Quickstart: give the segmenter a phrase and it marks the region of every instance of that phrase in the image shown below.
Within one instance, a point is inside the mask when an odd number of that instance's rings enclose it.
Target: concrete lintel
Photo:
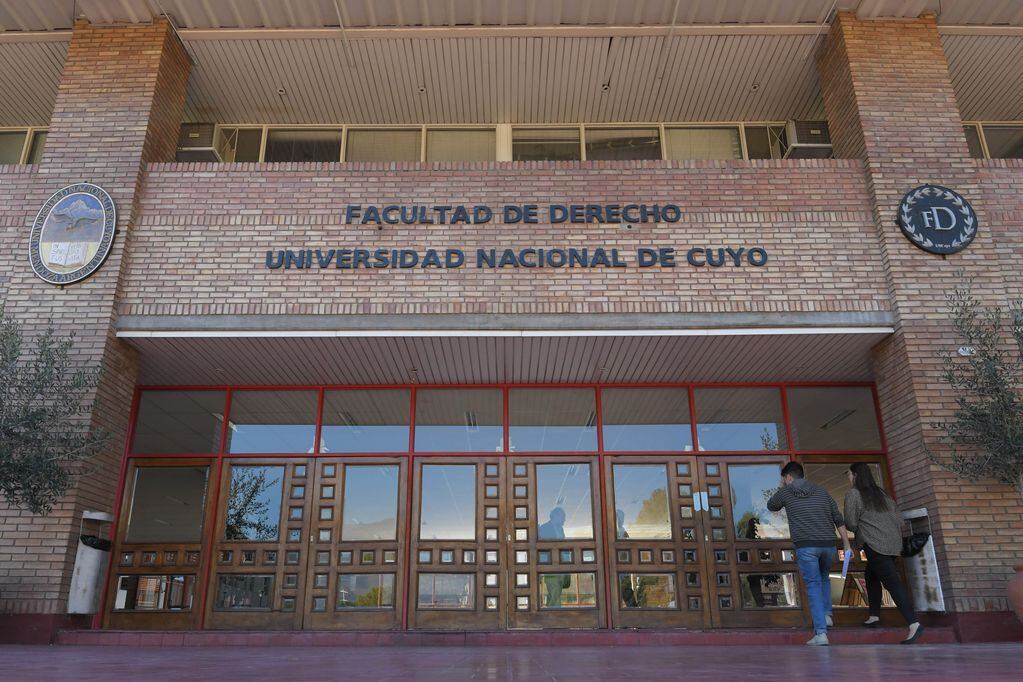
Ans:
[[[888,311],[847,311],[841,312],[720,313],[517,314],[443,314],[279,315],[130,315],[118,317],[117,335],[127,337],[144,335],[150,331],[170,336],[177,332],[188,335],[205,332],[228,335],[232,332],[252,332],[281,333],[347,331],[412,332],[474,331],[512,332],[521,331],[588,331],[601,332],[651,330],[695,330],[784,329],[799,330],[817,329],[826,334],[829,328],[842,329],[892,327],[895,317]]]

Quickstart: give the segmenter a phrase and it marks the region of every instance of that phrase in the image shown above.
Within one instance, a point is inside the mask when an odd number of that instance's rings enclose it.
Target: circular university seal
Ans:
[[[116,220],[114,204],[106,191],[95,185],[86,183],[68,185],[54,193],[43,205],[33,222],[29,244],[29,259],[34,272],[43,280],[52,284],[64,285],[80,281],[95,272],[101,265],[109,253],[114,239]]]
[[[923,185],[907,192],[899,205],[898,222],[905,235],[918,247],[931,253],[950,254],[964,250],[972,241],[977,233],[977,217],[972,207],[964,198],[954,191],[938,185]]]

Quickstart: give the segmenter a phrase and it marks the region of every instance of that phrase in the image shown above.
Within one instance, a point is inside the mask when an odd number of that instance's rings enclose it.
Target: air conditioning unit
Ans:
[[[788,145],[783,158],[792,159],[831,158],[833,151],[830,135],[826,121],[787,121],[786,126],[786,136]]]
[[[220,162],[224,160],[221,145],[215,144],[216,126],[212,123],[187,123],[182,125],[175,159],[180,162]]]

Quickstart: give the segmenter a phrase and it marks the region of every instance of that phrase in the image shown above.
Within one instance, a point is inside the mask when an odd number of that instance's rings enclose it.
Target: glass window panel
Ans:
[[[578,160],[582,157],[579,128],[538,128],[534,129],[516,128],[512,130],[512,160],[517,161],[546,160]]]
[[[230,487],[226,513],[225,530],[225,539],[269,542],[277,540],[280,523],[283,490],[284,466],[232,466]]]
[[[346,161],[419,161],[421,157],[421,130],[378,129],[350,130],[347,136]]]
[[[872,391],[869,387],[806,387],[788,389],[787,393],[794,445],[798,450],[877,450],[881,448],[881,443]]]
[[[143,391],[140,396],[133,446],[133,452],[154,454],[173,453],[189,453],[200,454],[215,453],[219,451],[225,404],[225,391]]]
[[[743,159],[739,127],[718,127],[716,128],[670,128],[666,130],[666,144],[667,158],[678,160],[697,159]]]
[[[502,452],[503,428],[503,395],[501,389],[424,389],[416,392],[416,418],[415,449],[419,452]]]
[[[358,541],[395,540],[396,534],[399,465],[345,465],[345,476],[342,529],[342,541]]]
[[[977,126],[973,125],[965,125],[964,129],[969,151],[971,157],[980,159],[984,158],[984,154]]]
[[[983,130],[990,158],[1006,158],[1023,159],[1023,125],[1005,125],[983,124]]]
[[[118,577],[118,582],[114,610],[154,611],[159,610],[191,610],[195,576],[191,575],[123,575]]]
[[[406,390],[346,390],[342,391],[326,391],[324,396],[323,419],[321,434],[321,452],[349,453],[390,452],[408,452],[409,442],[410,393]]]
[[[496,132],[492,129],[438,129],[427,131],[426,161],[496,161]]]
[[[268,129],[264,158],[265,162],[336,162],[340,160],[341,140],[341,129],[296,129],[292,130],[276,129]]]
[[[338,592],[336,608],[340,609],[351,608],[394,608],[394,593],[395,577],[394,573],[374,574],[361,574],[340,574],[338,580]]]
[[[749,159],[782,159],[787,148],[785,126],[746,126],[745,131],[746,137],[747,155]]]
[[[618,577],[620,608],[677,608],[675,580],[674,574],[628,573],[620,573]]]
[[[5,131],[0,133],[0,164],[16,164],[20,163],[27,131]]]
[[[665,465],[615,464],[613,468],[614,498],[616,509],[617,539],[668,539],[672,537],[667,486],[667,470]]]
[[[585,133],[586,160],[629,160],[662,159],[659,132],[657,128],[586,128]]]
[[[597,447],[595,408],[595,392],[591,389],[510,389],[509,394],[509,439],[512,450],[519,452],[561,451],[595,451]]]
[[[36,164],[40,163],[48,134],[46,131],[36,131],[33,135],[29,152],[27,163],[32,164]]]
[[[602,389],[601,404],[603,423],[603,441],[605,451],[689,451],[693,448],[687,389],[664,388],[620,389]]]
[[[458,609],[473,610],[475,601],[474,574],[468,573],[420,573],[418,577],[418,596],[417,603],[419,608],[428,609]]]
[[[262,144],[263,129],[257,128],[249,128],[247,129],[238,129],[235,143],[234,162],[259,162]],[[337,160],[337,157],[330,160]]]
[[[421,503],[420,538],[424,540],[475,540],[476,516],[476,466],[472,465],[428,464],[421,466]]]
[[[771,464],[752,464],[750,465],[731,465],[727,467],[732,505],[732,517],[736,539],[783,539],[789,537],[787,518],[784,512],[772,512],[767,509],[766,502],[777,489],[779,476],[779,467]]]
[[[545,573],[540,575],[540,609],[577,608],[595,608],[597,604],[595,573]]]
[[[537,540],[585,539],[593,537],[593,507],[591,497],[591,475],[589,464],[536,464],[537,490],[537,522],[542,521],[537,529]]]
[[[208,476],[208,466],[198,467],[140,467],[136,469],[131,505],[125,539],[125,543],[197,543],[201,540]]]
[[[227,452],[234,453],[312,453],[314,443],[318,396],[316,391],[261,391],[235,391],[232,396]]]
[[[836,608],[865,608],[869,606],[867,596],[865,574],[861,571],[850,570],[844,580],[839,572],[831,573],[831,592],[832,606]],[[881,604],[883,608],[895,608],[895,603],[889,592],[882,587],[882,597]]]
[[[697,422],[697,436],[700,451],[751,451],[787,449],[787,445],[779,391],[774,388],[706,388],[695,390],[694,394]]]
[[[245,611],[267,611],[272,609],[274,575],[255,575],[229,574],[219,576],[216,603],[216,610]]]
[[[794,573],[751,574],[741,574],[739,580],[742,598],[742,607],[749,609],[772,608],[798,608],[800,604],[799,597],[799,585]]]

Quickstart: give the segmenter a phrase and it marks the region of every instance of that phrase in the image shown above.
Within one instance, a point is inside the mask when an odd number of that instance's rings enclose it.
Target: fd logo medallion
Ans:
[[[64,285],[80,281],[95,272],[101,265],[109,253],[114,239],[116,220],[114,204],[106,191],[96,185],[80,183],[67,186],[53,194],[42,206],[33,224],[30,238],[29,255],[32,268],[40,278],[52,284]]]
[[[919,248],[935,254],[951,254],[963,250],[972,242],[977,232],[977,217],[972,207],[962,196],[947,188],[935,185],[924,185],[908,192],[900,202],[898,222],[906,236]]]

